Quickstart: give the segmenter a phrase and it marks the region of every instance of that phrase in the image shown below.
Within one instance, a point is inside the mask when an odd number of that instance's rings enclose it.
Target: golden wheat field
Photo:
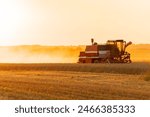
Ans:
[[[0,64],[0,99],[9,99],[18,100],[22,99],[25,100],[30,99],[39,100],[66,99],[85,99],[89,100],[98,99],[120,99],[118,100],[127,99],[150,99],[150,63],[133,63],[131,64]]]

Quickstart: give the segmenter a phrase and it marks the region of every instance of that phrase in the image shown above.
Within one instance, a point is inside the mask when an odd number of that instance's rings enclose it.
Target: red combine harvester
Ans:
[[[79,59],[78,63],[131,63],[130,54],[131,53],[126,52],[126,48],[133,43],[131,42],[126,43],[126,41],[122,40],[108,40],[106,44],[104,45],[100,45],[95,42],[94,43],[94,39],[91,39],[92,45],[87,45],[85,49],[85,51],[80,52]]]

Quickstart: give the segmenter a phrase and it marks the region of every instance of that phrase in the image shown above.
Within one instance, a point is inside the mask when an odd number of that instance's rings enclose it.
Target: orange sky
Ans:
[[[91,37],[95,38],[98,43],[103,43],[109,39],[118,39],[122,38],[128,41],[130,40],[134,43],[150,43],[150,0],[0,0],[0,45],[18,45],[27,44],[56,45],[79,45],[89,44]]]

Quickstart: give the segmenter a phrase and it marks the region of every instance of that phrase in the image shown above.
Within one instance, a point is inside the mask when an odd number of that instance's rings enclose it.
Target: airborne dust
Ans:
[[[30,46],[16,46],[0,47],[0,62],[3,63],[76,63],[78,60],[78,56],[80,51],[85,49],[81,46],[47,46],[31,45],[32,46],[28,45]]]
[[[85,46],[49,46],[31,45],[27,45],[23,46],[1,46],[0,49],[0,63],[76,63],[78,60],[79,52],[84,50],[85,48]],[[142,62],[143,61],[145,62],[150,61],[150,53],[149,55],[150,49],[150,45],[142,44],[135,45],[133,44],[127,49],[131,54],[131,59],[136,62],[138,61]]]

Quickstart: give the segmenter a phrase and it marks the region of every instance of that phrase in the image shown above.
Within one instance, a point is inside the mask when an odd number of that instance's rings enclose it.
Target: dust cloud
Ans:
[[[3,63],[76,63],[78,60],[78,56],[80,51],[83,50],[83,47],[77,46],[45,46],[34,45],[30,46],[14,46],[4,47],[0,47],[0,62]]]
[[[84,50],[85,48],[85,46],[49,46],[31,45],[27,45],[23,46],[1,46],[0,49],[0,63],[76,63],[78,60],[79,52]],[[141,45],[143,44],[134,45],[134,44],[130,46],[126,49],[131,53],[131,58],[133,62],[150,62],[150,45],[146,44]]]
[[[133,62],[150,62],[150,44],[134,44],[130,46],[127,48],[127,51],[131,53],[131,58]]]

